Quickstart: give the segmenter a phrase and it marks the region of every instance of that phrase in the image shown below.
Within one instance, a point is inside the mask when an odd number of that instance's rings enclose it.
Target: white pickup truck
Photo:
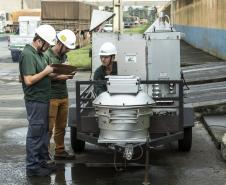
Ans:
[[[8,46],[10,51],[11,51],[11,54],[13,62],[18,62],[20,55],[22,51],[26,44],[30,44],[32,42],[33,38],[33,36],[24,36],[14,35],[10,35],[8,40],[9,44]]]
[[[19,35],[10,35],[8,39],[8,47],[11,52],[11,54],[13,62],[18,62],[20,55],[22,51],[26,44],[30,44],[32,41],[35,34],[35,30],[40,24],[40,17],[36,16],[20,16],[18,22],[19,20]]]

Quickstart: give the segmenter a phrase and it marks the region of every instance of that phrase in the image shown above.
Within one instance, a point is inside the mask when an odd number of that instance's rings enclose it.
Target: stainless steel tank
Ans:
[[[151,97],[144,92],[140,91],[139,87],[139,78],[132,76],[118,76],[116,77],[110,76],[108,82],[108,91],[101,94],[94,100],[93,104],[96,110],[96,116],[98,117],[98,121],[100,132],[98,142],[101,143],[145,143],[148,135],[149,121],[149,117],[151,113],[151,105],[155,103]]]

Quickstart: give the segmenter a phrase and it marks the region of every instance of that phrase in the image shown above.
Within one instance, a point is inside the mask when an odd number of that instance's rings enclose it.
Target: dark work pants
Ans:
[[[41,163],[45,162],[48,158],[48,147],[49,143],[48,126],[49,103],[44,103],[33,101],[25,101],[25,104],[27,112],[27,116],[28,122],[29,122],[27,135],[26,140],[26,168],[29,169],[35,169],[40,167]]]

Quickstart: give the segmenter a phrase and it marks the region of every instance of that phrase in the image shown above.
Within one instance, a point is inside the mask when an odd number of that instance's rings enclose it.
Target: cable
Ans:
[[[117,165],[116,161],[117,159],[117,152],[115,149],[114,154],[114,163],[115,171],[120,172],[125,171],[127,166],[126,159],[124,159],[124,168],[118,168]]]
[[[131,159],[134,161],[138,160],[142,158],[144,151],[143,153],[143,149],[141,145],[137,146],[139,147],[141,152],[140,154],[137,158]]]
[[[93,68],[92,64],[93,66],[92,55],[92,45],[91,48],[89,50],[89,56],[91,59],[91,71],[89,79],[92,80],[91,77],[92,79],[92,72]]]
[[[183,71],[179,72],[181,73],[181,78],[183,82],[187,89],[188,90],[190,90],[190,88],[189,88],[187,83],[184,77]]]

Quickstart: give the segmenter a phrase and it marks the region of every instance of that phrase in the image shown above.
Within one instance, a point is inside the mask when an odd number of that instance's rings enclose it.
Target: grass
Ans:
[[[67,54],[70,65],[77,66],[75,67],[86,69],[91,69],[91,58],[89,56],[89,51],[91,47],[91,45],[89,45],[82,48],[71,51]],[[123,31],[126,33],[139,33],[141,34],[151,25],[147,24],[143,24],[132,28],[126,29]]]
[[[124,33],[137,33],[141,34],[145,32],[146,30],[150,25],[148,24],[141,24],[143,25],[136,26],[132,28],[130,28],[124,29]]]
[[[67,54],[68,58],[68,60],[71,66],[72,65],[78,67],[78,68],[91,69],[91,58],[89,56],[89,50],[91,47],[91,45],[89,45],[72,51],[71,51]]]

